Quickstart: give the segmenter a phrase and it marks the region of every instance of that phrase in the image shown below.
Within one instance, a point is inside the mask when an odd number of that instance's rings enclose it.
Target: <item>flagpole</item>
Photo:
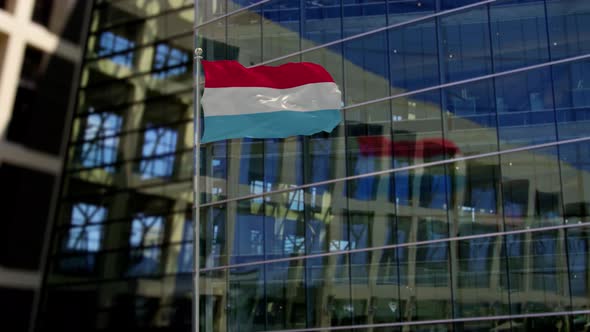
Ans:
[[[193,161],[194,165],[193,190],[193,260],[194,264],[193,271],[193,332],[199,332],[199,322],[200,312],[199,308],[200,302],[200,277],[199,273],[200,263],[200,192],[199,188],[200,168],[200,98],[200,83],[201,63],[203,50],[196,47],[194,56],[196,69],[195,76],[195,86],[194,117],[193,121],[194,125],[194,157]]]

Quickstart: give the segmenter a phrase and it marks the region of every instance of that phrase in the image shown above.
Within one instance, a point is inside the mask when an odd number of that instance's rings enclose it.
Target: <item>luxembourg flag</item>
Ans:
[[[260,66],[252,68],[246,68],[236,61],[203,61],[202,63],[205,74],[205,88],[201,101],[204,114],[204,129],[202,143],[234,138],[248,137],[255,138],[282,138],[297,135],[309,135],[323,131],[330,132],[340,123],[342,103],[341,93],[330,74],[322,66],[311,63],[290,63],[275,67],[269,66]]]

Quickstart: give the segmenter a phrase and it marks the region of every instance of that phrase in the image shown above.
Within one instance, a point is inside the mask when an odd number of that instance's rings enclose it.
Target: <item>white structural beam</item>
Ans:
[[[81,62],[81,48],[73,43],[63,40],[42,26],[32,21],[32,16],[35,0],[19,0],[14,3],[13,13],[8,12],[0,9],[0,34],[4,35],[6,40],[4,45],[2,67],[0,71],[0,139],[4,138],[11,116],[16,95],[26,48],[29,45],[47,53],[67,59],[76,63]]]
[[[6,287],[22,289],[31,289],[35,290],[39,288],[41,283],[41,277],[38,271],[19,270],[11,269],[6,269],[0,266],[0,287]]]
[[[33,150],[19,144],[16,144],[4,141],[5,142],[0,141],[0,162],[7,162],[11,164],[51,174],[56,175],[61,171],[62,163],[61,158],[51,155]]]

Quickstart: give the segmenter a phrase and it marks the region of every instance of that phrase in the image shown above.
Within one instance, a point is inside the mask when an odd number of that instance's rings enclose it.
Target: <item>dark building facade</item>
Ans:
[[[82,42],[89,10],[88,2],[75,0],[58,1],[44,0],[0,0],[0,214],[0,318],[3,330],[18,332],[30,331],[37,307],[45,261],[46,246],[57,188],[64,158],[63,150],[68,126],[67,119],[72,109],[71,101],[77,89],[77,74],[82,58]]]
[[[95,1],[70,138],[37,324],[39,331],[190,331],[191,323],[193,253],[192,190],[193,154],[193,49],[202,46],[205,60],[235,59],[247,66],[305,61],[321,64],[332,74],[344,94],[343,122],[332,133],[282,139],[237,139],[202,145],[200,165],[200,324],[203,331],[588,331],[590,324],[590,124],[590,2],[581,0],[211,0],[183,1],[112,1]]]

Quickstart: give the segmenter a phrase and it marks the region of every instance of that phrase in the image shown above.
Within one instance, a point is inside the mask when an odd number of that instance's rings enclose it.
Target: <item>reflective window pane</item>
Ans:
[[[502,211],[501,180],[500,165],[497,157],[490,157],[458,162],[448,165],[447,170],[452,178],[453,189],[451,193],[452,207],[450,217],[455,228],[451,231],[457,236],[465,236],[498,232],[503,229]]]
[[[440,22],[440,34],[441,51],[440,55],[444,74],[443,78],[445,82],[450,82],[488,74],[492,71],[492,67],[488,18],[488,11],[486,6],[482,6],[475,9],[460,13],[441,17]]]
[[[262,18],[260,14],[261,8],[257,7],[250,10],[237,13],[227,17],[227,43],[235,47],[239,50],[237,60],[245,66],[253,65],[262,61]]]
[[[496,123],[496,109],[494,101],[494,89],[491,79],[482,81],[449,87],[443,90],[443,100],[446,107],[443,120],[446,127],[446,139],[457,147],[457,153],[464,155],[474,155],[498,150]]]
[[[589,300],[588,291],[588,257],[589,253],[588,232],[588,228],[583,228],[579,229],[566,230],[567,238],[568,266],[569,272],[569,281],[571,292],[572,309],[576,310],[587,307]]]
[[[378,28],[384,27],[387,23],[386,15],[387,11],[387,0],[365,0],[349,1],[343,0],[342,5],[343,25],[344,37],[355,35],[368,31],[374,30]]]
[[[401,314],[402,320],[407,322],[411,321],[443,319],[452,317],[452,305],[449,268],[448,244],[446,243],[417,246],[412,246],[408,247],[408,259],[400,261],[400,266],[407,271],[408,284],[400,288]],[[428,221],[423,221],[425,229],[428,229],[430,225],[426,225]],[[429,232],[431,236],[436,236],[437,232]]]
[[[382,97],[389,95],[389,88],[387,68],[387,34],[382,32],[343,43],[344,48],[345,104],[350,105]]]
[[[438,55],[436,40],[436,29],[435,20],[425,22],[396,29],[389,30],[389,58],[391,71],[390,75],[392,94],[396,94],[431,86],[436,86],[439,82]]]
[[[561,312],[569,305],[569,284],[565,267],[567,266],[563,234],[562,232],[547,231],[516,236],[506,236],[505,252],[508,258],[508,273],[511,292],[510,297],[511,305],[510,309],[512,314],[519,314],[526,312]],[[558,318],[548,318],[548,321],[558,321]]]
[[[547,31],[547,26],[545,18],[545,9],[544,2],[536,0],[523,3],[519,1],[502,1],[494,3],[490,6],[490,20],[492,43],[494,70],[498,72],[532,65],[543,62],[548,61],[549,57],[549,53]]]
[[[314,1],[304,1],[301,21],[302,33],[302,43],[303,49],[341,39],[342,33],[341,0],[325,0],[320,2]]]
[[[558,124],[557,128],[560,139],[566,139],[586,136],[588,132],[588,128],[590,117],[590,62],[585,60],[552,66],[552,72],[554,83],[554,94],[557,120]]]
[[[555,113],[551,86],[545,82],[550,80],[550,73],[548,68],[547,69],[533,70],[507,76],[503,76],[496,79],[496,106],[498,114],[498,132],[501,150],[513,147],[543,143],[556,140],[555,123]]]
[[[559,147],[561,176],[563,188],[563,195],[564,215],[566,223],[574,223],[587,222],[590,215],[590,198],[587,189],[590,179],[588,172],[590,168],[590,145],[586,142],[581,143],[563,145]]]
[[[504,212],[506,229],[521,229],[563,224],[562,214],[561,193],[559,167],[556,159],[557,151],[554,147],[523,152],[501,155],[502,169],[503,208]]]
[[[388,21],[390,25],[407,21],[434,13],[436,6],[436,0],[388,0]]]
[[[236,331],[240,330],[261,331],[265,329],[265,318],[266,307],[264,299],[264,266],[258,265],[256,266],[232,269],[229,273],[227,307],[227,324],[228,330]]]
[[[547,1],[547,17],[549,29],[549,40],[552,59],[559,59],[583,54],[587,54],[590,50],[590,45],[588,42],[588,33],[590,30],[590,24],[588,19],[590,16],[590,7],[587,1],[576,0],[572,1],[566,0],[556,0],[552,1]]]
[[[275,0],[262,6],[262,32],[263,38],[262,45],[263,61],[265,61],[296,52],[300,50],[300,42],[299,38],[300,24],[300,4],[289,0]]]

